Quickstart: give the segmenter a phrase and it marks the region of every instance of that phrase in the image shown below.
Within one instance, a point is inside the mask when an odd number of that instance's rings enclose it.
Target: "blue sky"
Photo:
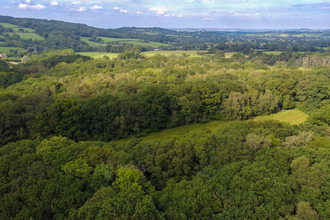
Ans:
[[[60,20],[79,23],[85,23],[93,26],[105,28],[113,28],[126,26],[147,27],[180,28],[230,28],[253,29],[313,28],[316,29],[330,29],[330,1],[326,2],[322,2],[313,0],[155,0],[43,0],[0,0],[0,14],[18,17],[27,17]]]

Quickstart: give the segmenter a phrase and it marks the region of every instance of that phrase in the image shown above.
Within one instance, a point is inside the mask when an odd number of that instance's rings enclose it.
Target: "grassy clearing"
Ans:
[[[0,53],[10,53],[10,50],[25,50],[23,48],[17,47],[0,47]]]
[[[107,56],[111,58],[117,57],[118,55],[118,53],[114,53],[98,52],[77,52],[76,54],[82,55],[85,56],[89,56],[95,58],[102,58],[103,56]]]
[[[225,121],[213,121],[208,123],[200,123],[183,126],[177,127],[172,129],[168,129],[158,132],[151,133],[144,137],[143,136],[143,140],[149,141],[154,140],[167,140],[175,136],[182,137],[191,132],[210,130],[213,133],[230,123]],[[278,113],[266,116],[259,116],[252,120],[258,121],[259,120],[277,120],[283,122],[287,122],[293,125],[303,123],[307,120],[308,116],[307,114],[298,109],[294,109],[292,110],[288,110],[282,111]],[[121,140],[115,142],[121,145],[125,143],[130,139],[123,139]]]
[[[282,122],[287,122],[293,125],[295,124],[299,124],[303,123],[307,120],[308,116],[307,114],[298,109],[295,109],[291,110],[285,110],[278,113],[266,116],[261,116],[254,119],[257,120],[270,120],[268,119],[278,120]]]
[[[0,23],[0,25],[1,25],[6,28],[18,28],[20,27],[9,23]]]
[[[44,38],[39,35],[35,33],[5,33],[7,34],[11,35],[10,36],[14,34],[20,35],[19,36],[23,39],[29,39],[31,38],[33,40],[44,40]]]
[[[272,54],[273,55],[279,55],[284,52],[278,51],[264,51],[263,53],[270,55]]]
[[[19,29],[22,29],[26,32],[31,33],[35,33],[35,30],[28,28],[24,28],[19,27],[15,28],[12,28],[14,32],[19,32]]]
[[[197,52],[199,51],[148,51],[146,52],[142,52],[142,54],[148,56],[152,56],[158,54],[168,56],[172,54],[180,56],[182,56],[182,54],[184,54],[188,55],[192,57],[198,57],[201,55],[197,55]]]
[[[148,42],[143,42],[142,40],[129,38],[115,38],[101,37],[97,37],[102,39],[104,43],[114,42],[130,44],[145,46],[158,47],[162,46],[166,46],[167,44],[155,42],[151,42],[147,43]],[[100,45],[100,44],[95,42],[89,41],[89,37],[80,37],[81,40],[86,43],[92,46],[96,45]]]
[[[318,33],[303,33],[295,35],[293,36],[296,37],[305,37],[303,36],[310,37],[317,37],[323,34],[324,33],[320,33],[316,32]]]
[[[225,58],[231,58],[233,55],[234,54],[237,52],[227,52],[229,53],[225,53]]]
[[[168,56],[172,54],[179,56],[183,56],[181,55],[185,53],[185,54],[190,56],[191,57],[197,57],[201,55],[197,55],[197,51],[148,51],[146,52],[142,52],[142,55],[148,56],[147,57],[156,55],[157,54]],[[104,56],[104,55],[110,57],[110,58],[117,57],[118,55],[118,53],[114,53],[98,52],[78,52],[77,54],[88,56],[95,58],[100,58]]]

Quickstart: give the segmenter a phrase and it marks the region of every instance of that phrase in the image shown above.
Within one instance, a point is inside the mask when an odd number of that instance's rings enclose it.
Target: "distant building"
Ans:
[[[4,52],[4,54],[0,54],[0,57],[3,58],[7,58],[7,56]]]
[[[154,51],[159,51],[159,49],[154,49]]]

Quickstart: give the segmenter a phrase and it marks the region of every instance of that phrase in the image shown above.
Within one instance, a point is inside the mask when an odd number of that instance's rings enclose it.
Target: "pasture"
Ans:
[[[7,34],[11,35],[10,36],[14,34],[20,35],[19,36],[23,39],[29,39],[31,38],[33,40],[44,40],[44,38],[39,35],[35,33],[21,33],[17,32],[19,33],[5,33]]]
[[[100,52],[77,52],[76,54],[82,55],[85,56],[89,56],[95,58],[102,58],[104,56],[108,56],[110,58],[114,58],[118,56],[118,53],[114,53]]]
[[[145,42],[139,39],[125,38],[113,38],[103,37],[99,37],[97,38],[101,38],[104,43],[114,42],[130,44],[144,46],[158,47],[162,46],[166,46],[167,44],[156,42]],[[100,45],[100,43],[89,41],[89,37],[80,37],[81,40],[86,43],[92,46],[96,45]]]
[[[25,49],[18,47],[0,47],[0,53],[6,53],[6,54],[10,53],[11,50],[17,50],[15,51],[21,50],[25,50]]]
[[[148,51],[146,52],[142,52],[143,55],[149,56],[153,56],[157,54],[168,56],[173,54],[174,55],[182,56],[184,54],[189,55],[191,57],[198,57],[201,55],[197,55],[197,52],[199,51]]]
[[[0,23],[0,25],[6,28],[18,28],[20,27],[9,23]]]

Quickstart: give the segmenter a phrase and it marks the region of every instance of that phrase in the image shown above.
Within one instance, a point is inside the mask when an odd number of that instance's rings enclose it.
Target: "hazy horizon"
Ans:
[[[180,1],[166,0],[156,2],[149,0],[52,0],[6,0],[0,2],[0,14],[16,17],[23,17],[59,20],[78,23],[83,23],[91,26],[105,28],[132,27],[130,26],[141,27],[184,28],[221,28],[244,29],[330,29],[330,23],[326,21],[330,18],[330,2],[320,2],[313,0],[298,0],[300,1],[286,0],[273,1],[267,0],[184,0]]]

